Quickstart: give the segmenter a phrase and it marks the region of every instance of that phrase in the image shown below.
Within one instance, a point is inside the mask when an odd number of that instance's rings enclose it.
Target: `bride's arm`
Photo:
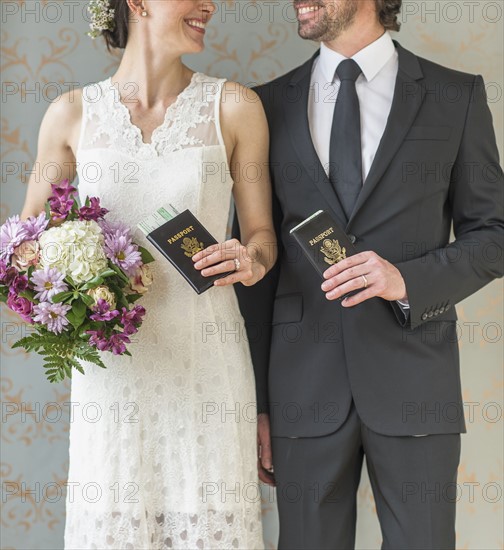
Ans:
[[[232,274],[215,282],[216,286],[222,286],[239,282],[247,286],[257,283],[274,265],[277,255],[276,239],[272,219],[271,192],[271,184],[269,176],[269,135],[266,117],[260,100],[255,92],[236,83],[227,82],[224,87],[221,104],[221,125],[234,185],[233,192],[241,233],[241,243],[235,239],[208,248],[195,256],[196,268],[202,269],[202,275],[209,275],[235,270],[234,257],[239,260],[240,268]]]
[[[59,99],[51,104],[44,115],[39,132],[36,160],[30,176],[24,205],[21,214],[21,219],[25,220],[28,216],[37,215],[43,211],[45,202],[51,194],[51,183],[58,183],[66,178],[72,181],[75,177],[75,158],[74,151],[76,146],[80,123],[81,103],[80,94],[74,92],[63,95]]]

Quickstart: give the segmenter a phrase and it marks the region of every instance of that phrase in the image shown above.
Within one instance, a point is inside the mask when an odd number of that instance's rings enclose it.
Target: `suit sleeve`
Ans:
[[[422,257],[396,264],[405,281],[410,307],[409,327],[413,328],[445,311],[495,279],[503,276],[503,243],[504,239],[503,200],[504,181],[490,112],[487,103],[483,79],[478,75],[474,80],[468,105],[463,133],[456,161],[452,171],[447,206],[451,211],[455,240],[445,247],[431,251]]]
[[[278,285],[281,249],[279,245],[277,262],[264,278],[253,286],[235,285],[235,290],[238,300],[241,313],[245,321],[245,325],[254,371],[256,387],[257,409],[258,413],[269,413],[268,398],[268,376],[272,326],[273,309],[277,285]],[[277,198],[273,195],[273,213],[276,235],[280,236],[279,225],[281,218],[281,213]],[[240,231],[237,216],[235,212],[232,233],[232,237],[240,239]]]

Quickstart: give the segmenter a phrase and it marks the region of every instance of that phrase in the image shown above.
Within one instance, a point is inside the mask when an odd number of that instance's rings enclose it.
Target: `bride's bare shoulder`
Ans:
[[[66,145],[75,150],[77,139],[80,129],[82,114],[82,89],[74,89],[62,94],[52,101],[47,110],[44,116],[41,127],[41,136],[51,134],[55,140]]]
[[[263,120],[264,116],[264,112],[261,100],[255,91],[239,83],[231,81],[226,81],[223,86],[222,92],[221,105],[223,116],[231,125],[246,125],[257,120]]]

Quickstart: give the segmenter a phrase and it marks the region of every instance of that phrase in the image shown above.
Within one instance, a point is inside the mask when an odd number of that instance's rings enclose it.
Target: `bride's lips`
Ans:
[[[205,34],[205,29],[207,22],[201,19],[188,19],[184,21],[186,22],[185,23],[194,30],[202,34]]]

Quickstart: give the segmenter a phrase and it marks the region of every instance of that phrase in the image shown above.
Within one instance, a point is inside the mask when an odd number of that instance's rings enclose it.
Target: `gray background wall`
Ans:
[[[71,83],[76,86],[104,79],[114,71],[119,57],[107,54],[101,42],[86,38],[85,1],[79,0],[2,0],[1,67],[3,73],[1,111],[2,167],[0,221],[22,209],[28,176],[35,158],[38,126],[49,103]],[[64,496],[61,489],[68,468],[69,384],[50,385],[46,382],[38,358],[9,348],[27,329],[2,305],[1,376],[2,417],[1,454],[2,507],[1,518],[1,549],[62,549],[64,519]],[[463,452],[459,475],[457,532],[459,549],[503,549],[502,497],[503,441],[502,401],[503,393],[502,364],[503,291],[501,282],[495,282],[458,306],[463,385],[469,434],[463,436]],[[402,18],[403,28],[397,38],[415,53],[461,70],[484,75],[501,152],[503,147],[503,2],[482,0],[405,1]],[[305,60],[317,47],[298,38],[293,10],[288,0],[228,1],[218,3],[218,11],[207,34],[205,53],[186,59],[191,68],[246,83],[261,82],[283,73]],[[378,548],[381,540],[370,486],[365,475],[359,491],[358,548]],[[267,548],[275,548],[277,529],[274,494],[265,489],[263,506]]]

